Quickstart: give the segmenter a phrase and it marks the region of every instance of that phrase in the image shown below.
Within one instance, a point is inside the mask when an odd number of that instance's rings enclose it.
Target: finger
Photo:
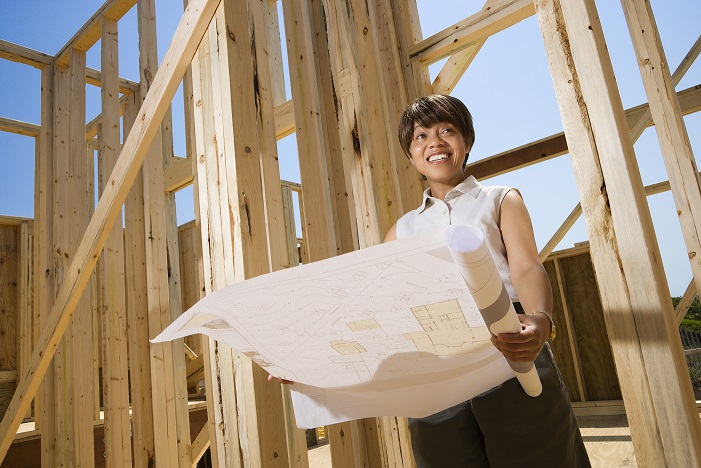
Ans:
[[[500,334],[496,337],[499,342],[510,343],[525,343],[534,340],[535,336],[534,329],[531,327],[524,327],[520,332],[512,333],[504,333]]]

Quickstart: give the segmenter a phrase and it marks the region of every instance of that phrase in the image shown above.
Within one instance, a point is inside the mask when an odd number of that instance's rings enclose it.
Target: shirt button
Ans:
[[[444,215],[447,214],[447,209],[444,209],[443,212]]]

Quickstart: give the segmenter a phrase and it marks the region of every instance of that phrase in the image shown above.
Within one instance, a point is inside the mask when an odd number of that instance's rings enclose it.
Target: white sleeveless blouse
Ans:
[[[397,238],[407,237],[422,232],[450,225],[469,224],[479,228],[484,234],[486,243],[490,250],[497,266],[499,272],[511,299],[517,301],[518,297],[512,285],[506,251],[501,234],[499,223],[501,203],[508,192],[516,189],[502,186],[481,186],[473,176],[469,176],[446,195],[444,200],[432,197],[428,188],[424,191],[422,204],[415,210],[409,212],[400,218],[397,223],[396,230]]]

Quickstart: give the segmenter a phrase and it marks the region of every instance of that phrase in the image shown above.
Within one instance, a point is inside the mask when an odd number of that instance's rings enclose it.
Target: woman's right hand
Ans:
[[[283,384],[294,384],[295,382],[288,380],[279,378],[269,374],[268,379],[267,379],[269,382],[275,380],[276,380]]]

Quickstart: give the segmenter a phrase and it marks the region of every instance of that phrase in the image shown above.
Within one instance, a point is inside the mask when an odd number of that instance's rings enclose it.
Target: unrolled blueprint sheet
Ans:
[[[164,330],[153,342],[166,341],[197,333],[204,333],[248,356],[275,376],[297,382],[291,389],[298,427],[314,427],[359,418],[390,415],[413,417],[423,417],[454,405],[491,388],[515,376],[505,359],[490,343],[490,334],[443,240],[442,229],[255,278],[219,290],[206,296]]]

